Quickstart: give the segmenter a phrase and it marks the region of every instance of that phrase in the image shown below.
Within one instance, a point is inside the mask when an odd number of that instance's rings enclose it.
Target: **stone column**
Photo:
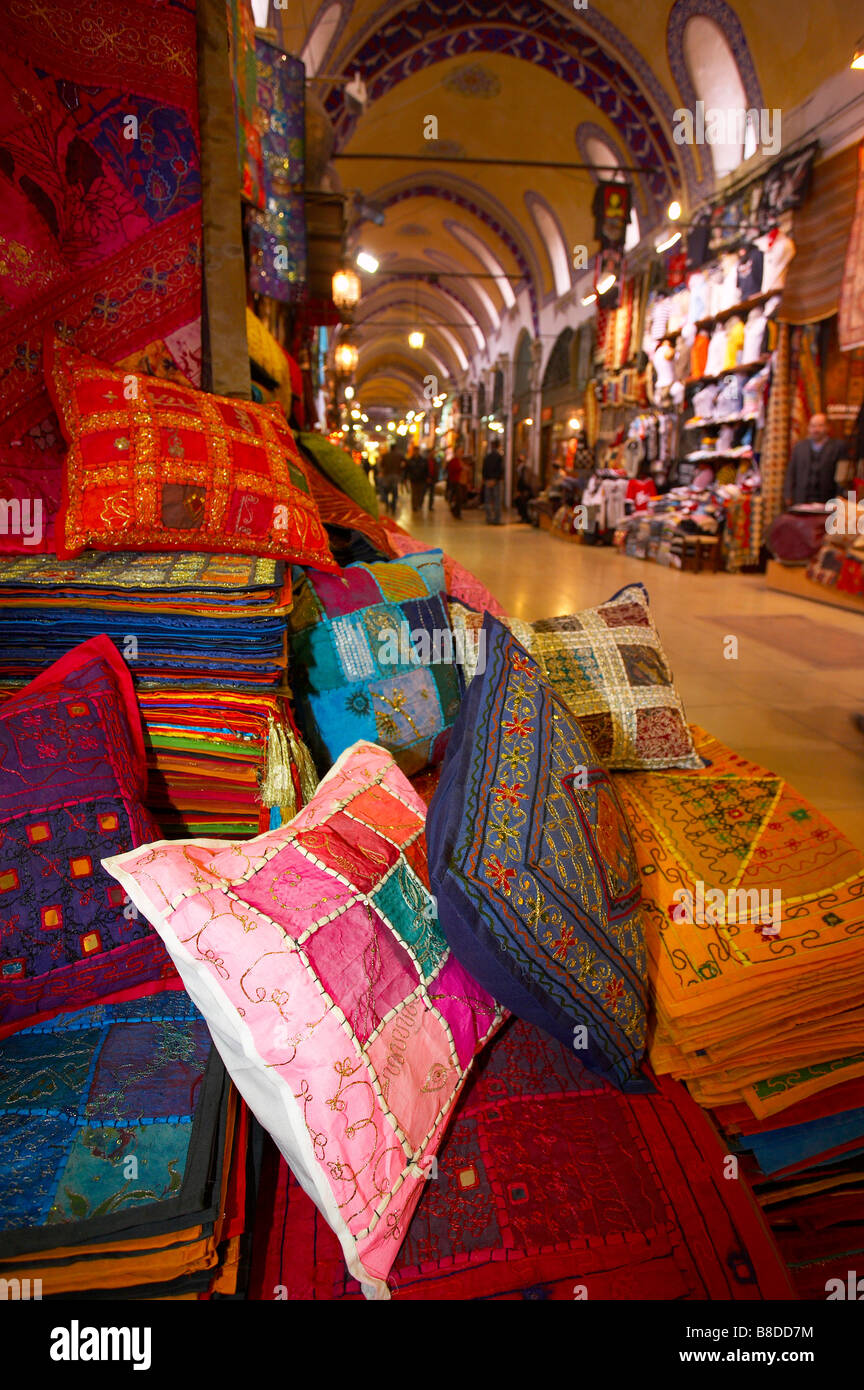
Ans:
[[[504,481],[504,507],[509,508],[511,504],[513,465],[513,441],[514,427],[512,411],[513,401],[513,364],[509,354],[501,354],[497,360],[495,367],[503,372],[504,382],[502,414],[505,422],[504,451],[505,476]]]
[[[532,364],[531,385],[531,416],[534,422],[531,432],[531,449],[528,464],[535,478],[539,480],[542,427],[541,416],[542,412],[542,340],[538,338],[531,345]]]

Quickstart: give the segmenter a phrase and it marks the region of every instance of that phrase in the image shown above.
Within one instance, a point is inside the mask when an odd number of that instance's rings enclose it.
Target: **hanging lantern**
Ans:
[[[353,343],[343,341],[336,345],[334,352],[334,362],[336,370],[340,375],[349,376],[355,371],[359,360],[359,350]]]
[[[408,341],[411,348],[415,350],[419,350],[423,348],[425,341],[425,336],[423,332],[419,330],[414,330],[409,335]]]
[[[359,276],[351,269],[340,269],[333,274],[332,281],[332,300],[338,308],[353,309],[359,301],[361,294],[361,284]]]

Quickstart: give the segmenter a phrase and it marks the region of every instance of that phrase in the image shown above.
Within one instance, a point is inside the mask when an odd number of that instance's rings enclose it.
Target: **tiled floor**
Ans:
[[[739,637],[737,659],[724,658],[724,638],[735,635],[735,615],[800,615],[819,625],[827,650],[834,632],[845,630],[864,636],[864,616],[770,591],[761,576],[694,575],[635,560],[608,549],[569,545],[533,528],[512,522],[497,528],[486,527],[482,512],[468,511],[458,523],[440,499],[433,515],[414,516],[402,499],[397,520],[426,544],[439,544],[487,584],[509,613],[527,620],[566,613],[601,602],[625,584],[641,580],[648,589],[657,624],[689,717],[748,757],[785,777],[864,849],[864,738],[852,724],[851,714],[864,710],[864,665],[828,669],[750,638]],[[708,617],[729,614],[729,623],[719,626]]]

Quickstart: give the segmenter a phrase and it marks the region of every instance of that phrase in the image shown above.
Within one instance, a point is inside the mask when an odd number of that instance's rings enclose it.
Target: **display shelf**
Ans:
[[[704,428],[715,425],[719,426],[726,424],[754,421],[759,418],[758,412],[743,413],[713,417],[692,417],[687,421],[683,423],[682,428],[688,429],[695,428]]]
[[[766,354],[750,363],[740,363],[717,374],[694,377],[689,377],[684,381],[687,387],[703,383],[710,383],[719,381],[731,373],[755,374],[771,361],[772,354]]]
[[[720,451],[713,450],[692,452],[683,456],[683,462],[694,462],[711,461],[715,459],[747,459],[753,457],[753,450],[749,445],[743,448]]]
[[[757,295],[752,296],[727,309],[721,310],[715,314],[707,316],[695,322],[697,330],[707,328],[709,325],[724,321],[729,318],[737,316],[744,317],[753,309],[766,302],[777,295],[779,291],[773,290],[761,292]]]

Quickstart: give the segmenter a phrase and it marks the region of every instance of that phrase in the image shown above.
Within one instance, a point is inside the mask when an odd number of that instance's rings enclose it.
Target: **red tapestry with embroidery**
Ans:
[[[576,1055],[522,1020],[511,1020],[491,1043],[466,1089],[408,1230],[394,1233],[402,1244],[389,1281],[393,1298],[428,1300],[502,1299],[597,1300],[750,1300],[794,1298],[789,1278],[746,1180],[724,1181],[721,1141],[682,1085],[662,1078],[653,1094],[625,1096],[586,1070]],[[359,1285],[346,1271],[339,1243],[282,1160],[274,1155],[259,1196],[250,1298],[323,1300],[362,1298]]]
[[[0,7],[0,194],[3,210],[0,238],[0,362],[0,497],[13,505],[0,510],[0,553],[53,551],[53,520],[59,503],[62,439],[45,387],[41,352],[46,325],[81,349],[114,363],[160,339],[183,374],[197,384],[201,372],[201,190],[197,100],[196,22],[194,0],[99,0],[99,5],[70,5],[64,0],[9,0]]]

